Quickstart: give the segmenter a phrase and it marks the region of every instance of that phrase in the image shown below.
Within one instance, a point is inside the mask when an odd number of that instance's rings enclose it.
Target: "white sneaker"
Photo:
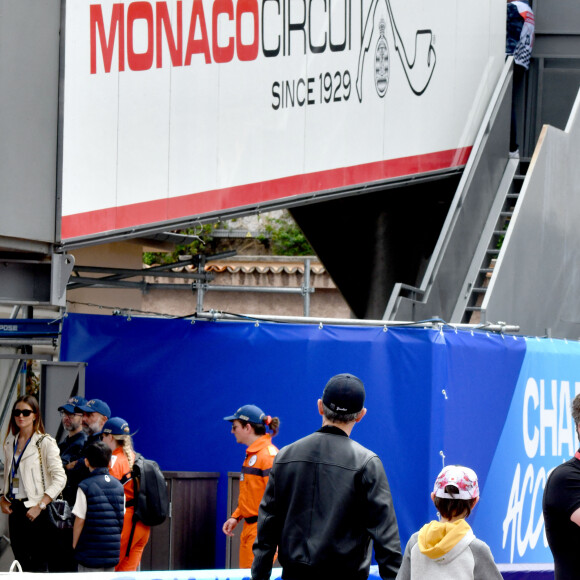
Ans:
[[[514,151],[510,151],[509,154],[509,158],[512,159],[519,159],[520,157],[519,148]]]

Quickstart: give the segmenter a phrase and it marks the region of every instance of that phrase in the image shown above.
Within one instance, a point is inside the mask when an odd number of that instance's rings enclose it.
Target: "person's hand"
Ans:
[[[238,524],[238,520],[234,517],[230,517],[223,525],[222,530],[227,536],[234,536],[233,531],[237,525]]]
[[[40,514],[42,512],[41,508],[37,505],[30,507],[27,512],[26,516],[31,522],[35,520]]]
[[[78,461],[74,461],[69,463],[65,466],[65,469],[69,470],[74,468],[76,466],[77,462]]]
[[[2,512],[6,514],[10,514],[12,513],[11,504],[4,496],[0,499],[0,508]]]

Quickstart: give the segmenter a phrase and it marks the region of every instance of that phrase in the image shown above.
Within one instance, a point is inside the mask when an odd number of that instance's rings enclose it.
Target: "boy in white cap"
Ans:
[[[479,490],[477,476],[471,468],[455,465],[451,465],[444,468],[437,477],[431,497],[440,516],[440,521],[432,521],[424,526],[410,538],[405,550],[402,565],[397,576],[397,580],[415,580],[429,578],[429,580],[501,580],[502,576],[497,568],[490,550],[486,543],[476,538],[470,526],[465,520],[479,500]]]

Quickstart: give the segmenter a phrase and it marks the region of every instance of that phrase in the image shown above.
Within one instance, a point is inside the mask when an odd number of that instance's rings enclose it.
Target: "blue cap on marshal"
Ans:
[[[241,420],[252,423],[261,424],[266,417],[265,413],[261,409],[255,405],[248,404],[241,407],[231,416],[224,417],[224,420],[228,421]]]

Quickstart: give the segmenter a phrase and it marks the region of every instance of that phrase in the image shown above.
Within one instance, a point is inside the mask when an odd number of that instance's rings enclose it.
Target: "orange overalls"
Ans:
[[[245,460],[242,467],[239,488],[238,506],[231,516],[239,520],[244,519],[244,525],[240,539],[239,568],[251,568],[254,557],[252,547],[257,535],[257,520],[259,504],[263,496],[273,462],[278,450],[272,443],[270,434],[264,434],[247,448]]]
[[[121,545],[120,558],[119,562],[115,568],[115,571],[136,571],[141,559],[143,551],[149,539],[150,533],[150,527],[145,525],[141,522],[137,522],[131,545],[131,549],[128,558],[126,553],[133,523],[134,506],[128,506],[126,508],[121,536]],[[128,461],[121,447],[117,447],[113,452],[113,459],[112,464],[109,468],[110,474],[123,483],[125,495],[126,506],[134,497],[134,483],[131,477],[131,472]]]

